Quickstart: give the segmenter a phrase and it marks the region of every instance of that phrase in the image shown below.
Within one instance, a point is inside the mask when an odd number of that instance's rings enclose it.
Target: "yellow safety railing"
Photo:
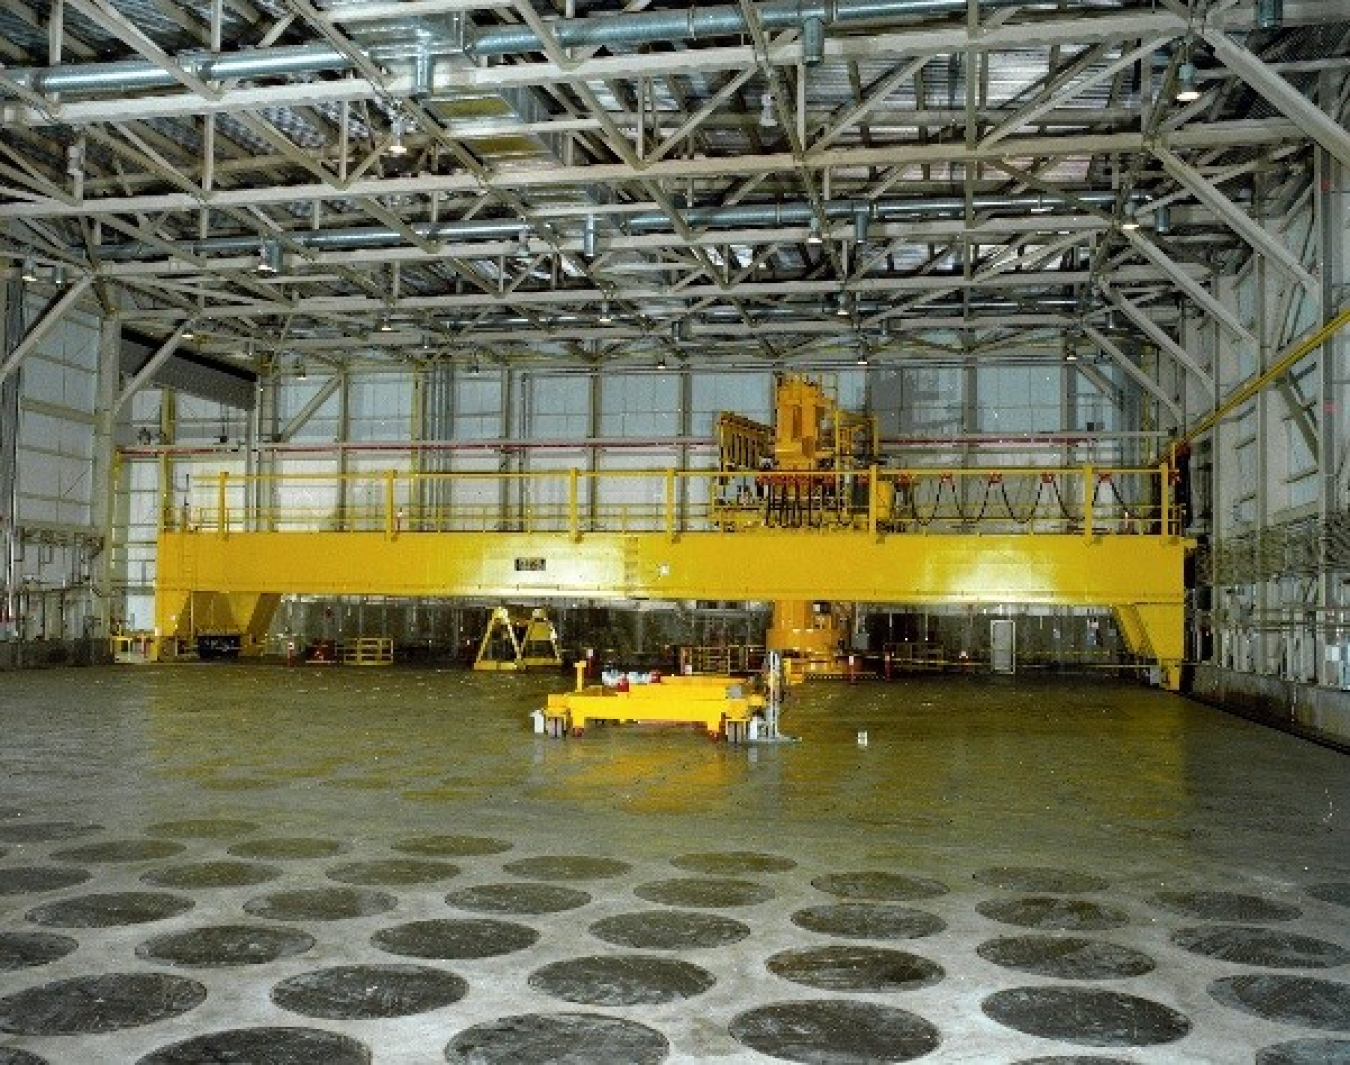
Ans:
[[[341,645],[341,660],[344,664],[365,666],[390,665],[394,660],[394,643],[392,638],[380,637],[358,637],[342,640]]]
[[[683,471],[670,469],[599,472],[568,470],[527,473],[427,473],[389,470],[376,473],[243,475],[224,472],[194,478],[194,495],[188,506],[164,506],[166,528],[214,533],[316,531],[380,532],[388,538],[427,532],[521,532],[566,533],[577,539],[592,532],[659,532],[671,537],[694,532],[732,532],[745,529],[849,529],[873,534],[959,532],[1100,535],[1177,535],[1183,518],[1173,501],[1173,479],[1168,465],[1152,467],[869,468],[845,471]]]

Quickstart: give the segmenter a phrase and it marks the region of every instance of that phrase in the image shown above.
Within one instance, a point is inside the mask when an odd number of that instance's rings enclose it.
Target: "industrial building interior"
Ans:
[[[1350,1064],[1350,482],[1350,250],[1350,15],[1342,0],[745,0],[700,6],[670,0],[0,0],[0,1065],[135,1063],[863,1062],[1337,1065]]]

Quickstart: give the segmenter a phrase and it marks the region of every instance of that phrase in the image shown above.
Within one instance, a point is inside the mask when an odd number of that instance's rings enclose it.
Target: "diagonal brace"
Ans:
[[[42,317],[30,327],[26,334],[0,366],[0,384],[4,381],[37,346],[52,332],[69,310],[75,306],[88,288],[91,280],[88,276],[80,276],[61,297],[48,306]]]
[[[1316,294],[1320,283],[1303,266],[1290,250],[1199,172],[1162,145],[1155,145],[1153,151],[1169,174],[1192,193],[1197,199],[1217,215],[1244,240],[1269,261],[1310,292]]]

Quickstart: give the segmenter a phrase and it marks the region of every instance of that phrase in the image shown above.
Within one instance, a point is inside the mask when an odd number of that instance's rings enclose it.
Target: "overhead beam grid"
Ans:
[[[1252,209],[1253,151],[1310,171],[1314,147],[1350,161],[1340,99],[1323,99],[1303,75],[1336,5],[1288,2],[1282,27],[1256,30],[1251,2],[1213,5],[1200,23],[1181,7],[1065,2],[1050,10],[999,0],[835,0],[831,3],[766,0],[682,7],[512,0],[219,1],[190,16],[149,0],[66,0],[61,18],[41,4],[14,4],[0,92],[0,265],[36,260],[44,284],[90,281],[102,304],[167,342],[193,319],[191,348],[259,368],[284,365],[283,347],[397,361],[431,334],[441,350],[511,341],[504,358],[586,366],[601,358],[639,365],[674,352],[689,363],[812,357],[853,344],[896,362],[913,356],[917,343],[950,348],[950,332],[1019,343],[1054,325],[1090,326],[1140,374],[1137,344],[1153,344],[1208,390],[1215,372],[1182,346],[1172,317],[1149,295],[1166,285],[1241,345],[1257,339],[1216,294],[1222,276],[1253,251],[1315,299],[1313,265]],[[1181,51],[1200,62],[1209,107],[1172,101]],[[1158,204],[1180,207],[1167,235],[1131,229],[1160,215]],[[856,301],[847,320],[826,312],[838,293]],[[833,348],[807,344],[825,328],[838,334]],[[1280,61],[1296,45],[1303,65]]]

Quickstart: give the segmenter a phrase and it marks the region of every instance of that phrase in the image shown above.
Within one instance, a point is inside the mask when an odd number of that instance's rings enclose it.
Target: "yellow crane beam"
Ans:
[[[161,641],[191,636],[193,614],[209,609],[215,625],[229,612],[241,630],[260,631],[260,613],[281,594],[488,597],[532,601],[566,598],[612,599],[819,600],[916,605],[953,604],[1097,606],[1114,608],[1132,651],[1157,662],[1166,687],[1178,687],[1184,640],[1184,555],[1189,542],[1172,535],[880,534],[864,529],[740,529],[736,531],[603,533],[533,532],[256,532],[165,530],[158,541],[156,632]]]

